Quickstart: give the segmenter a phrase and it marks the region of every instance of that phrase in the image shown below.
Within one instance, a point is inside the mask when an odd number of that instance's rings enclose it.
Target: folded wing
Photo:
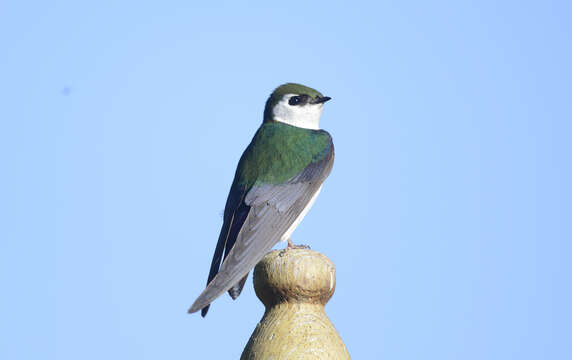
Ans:
[[[189,309],[190,314],[206,307],[219,296],[243,279],[248,273],[281,238],[302,212],[329,174],[333,165],[334,155],[332,146],[330,153],[321,160],[310,164],[300,173],[285,183],[276,185],[268,184],[255,184],[247,193],[238,209],[242,209],[242,214],[248,208],[247,214],[236,236],[234,244],[226,256],[218,271],[201,294]]]

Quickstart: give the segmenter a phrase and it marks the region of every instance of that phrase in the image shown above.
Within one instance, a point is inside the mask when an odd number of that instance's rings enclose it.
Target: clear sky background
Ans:
[[[337,268],[337,290],[326,309],[354,359],[572,359],[571,221],[572,89],[572,7],[567,1],[407,1],[155,2],[88,2],[35,1],[7,2],[0,6],[0,151],[2,170],[0,233],[1,310],[0,359],[237,359],[264,310],[249,282],[235,303],[226,295],[218,299],[205,319],[185,311],[203,289],[237,160],[262,120],[263,104],[273,88],[284,82],[302,82],[333,98],[325,107],[321,125],[333,135],[337,159],[318,201],[292,238],[330,256]]]

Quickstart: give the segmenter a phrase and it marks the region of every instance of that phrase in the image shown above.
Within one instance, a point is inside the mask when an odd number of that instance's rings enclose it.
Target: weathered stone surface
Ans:
[[[334,293],[335,287],[335,268],[332,262],[323,254],[307,249],[287,249],[270,252],[255,268],[253,277],[256,294],[266,307],[265,313],[253,333],[240,359],[332,359],[350,359],[349,353],[333,325],[325,313],[324,306]]]

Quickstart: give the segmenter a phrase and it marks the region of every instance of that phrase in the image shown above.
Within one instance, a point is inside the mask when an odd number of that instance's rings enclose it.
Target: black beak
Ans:
[[[324,103],[330,100],[332,98],[330,97],[324,96],[326,97],[319,97],[319,96],[310,102],[312,104],[317,104]]]

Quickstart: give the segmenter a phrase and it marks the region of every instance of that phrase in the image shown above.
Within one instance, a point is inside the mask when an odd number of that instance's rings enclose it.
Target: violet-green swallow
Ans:
[[[277,87],[267,100],[262,123],[240,159],[225,207],[222,227],[212,261],[206,287],[190,308],[189,314],[202,309],[201,314],[205,317],[211,302],[227,291],[234,300],[241,292],[249,272],[279,240],[288,241],[288,247],[292,246],[290,236],[313,204],[333,166],[334,150],[332,139],[328,132],[318,129],[324,103],[330,99],[314,89],[296,83],[288,83]]]

